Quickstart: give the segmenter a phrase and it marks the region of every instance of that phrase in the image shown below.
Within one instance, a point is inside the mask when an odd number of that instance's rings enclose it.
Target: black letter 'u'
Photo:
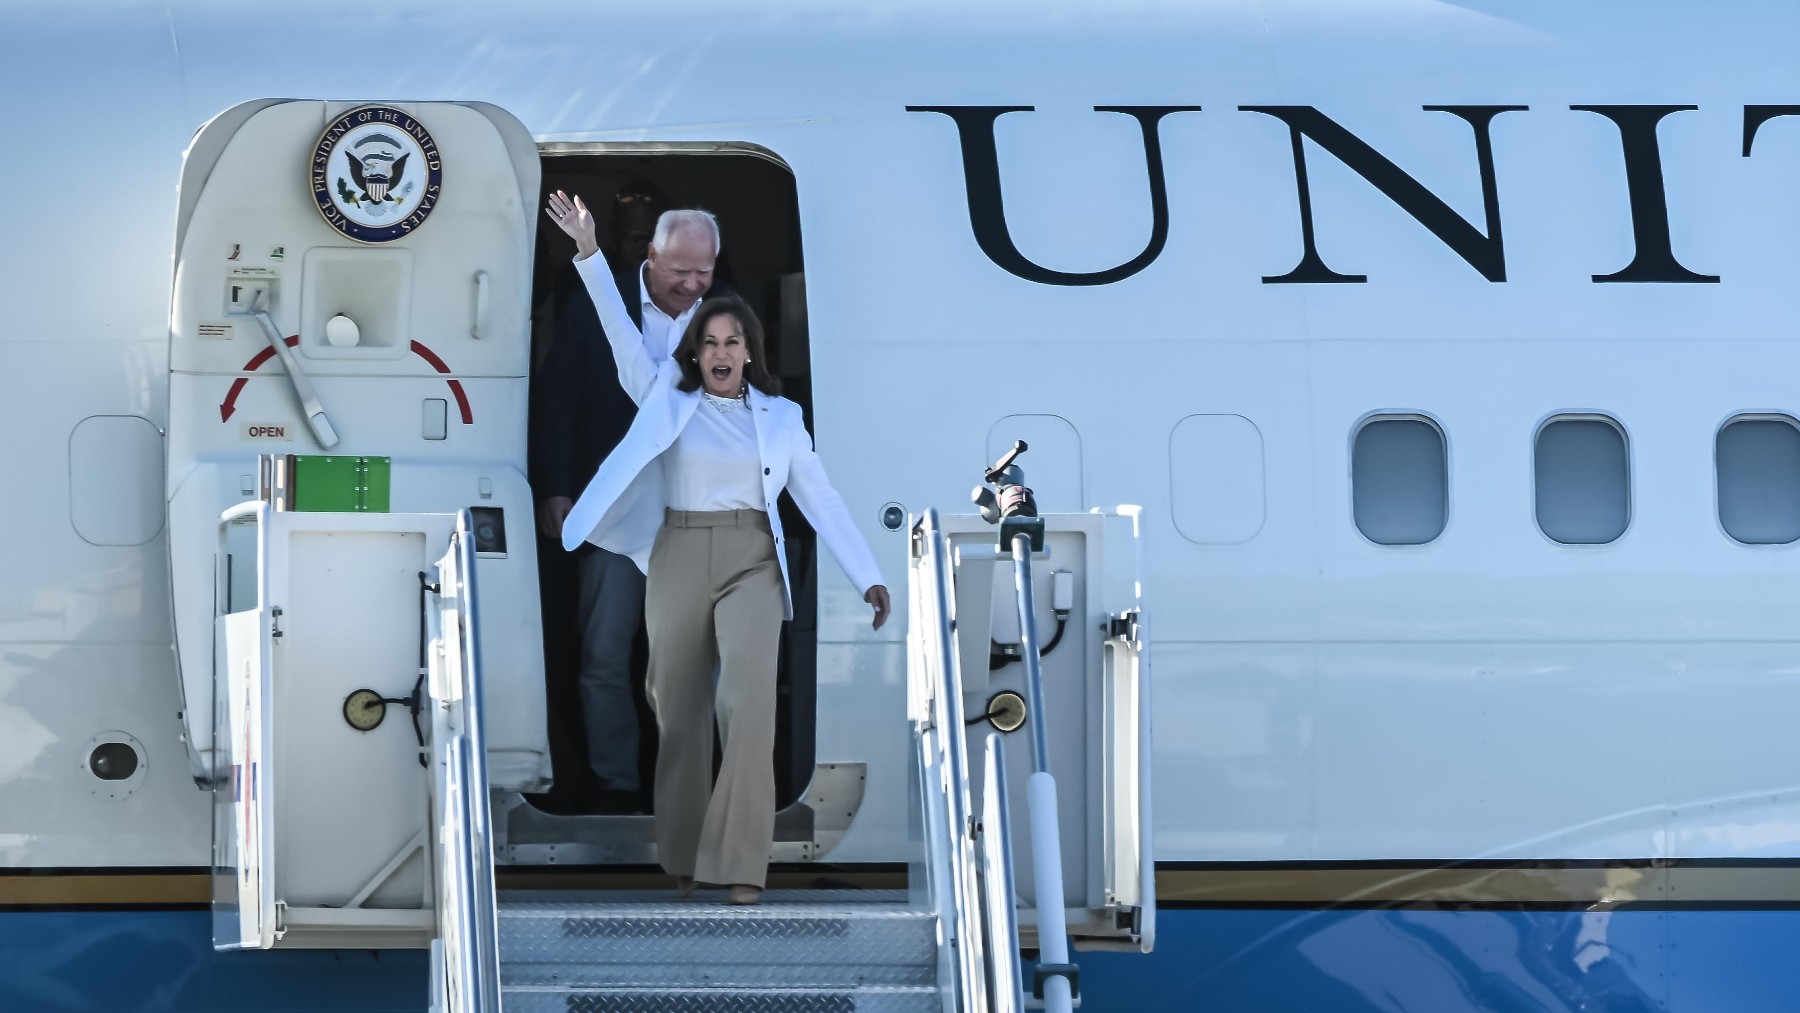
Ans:
[[[962,153],[971,227],[979,247],[994,263],[1015,276],[1038,283],[1071,286],[1106,285],[1128,278],[1151,264],[1161,254],[1168,233],[1168,208],[1158,129],[1160,119],[1173,112],[1198,111],[1200,107],[1172,106],[1135,106],[1095,107],[1095,111],[1124,113],[1135,118],[1142,129],[1152,206],[1152,233],[1144,250],[1131,260],[1107,270],[1082,273],[1056,271],[1038,265],[1019,252],[1006,225],[993,124],[1003,113],[1032,110],[1032,106],[907,106],[908,111],[941,113],[951,118],[957,126]]]

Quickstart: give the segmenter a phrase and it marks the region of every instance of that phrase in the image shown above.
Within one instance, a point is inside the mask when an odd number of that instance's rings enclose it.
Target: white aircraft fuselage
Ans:
[[[0,13],[0,94],[8,95],[7,217],[0,249],[0,405],[8,480],[0,571],[0,873],[75,876],[207,868],[213,827],[183,740],[163,440],[170,423],[171,260],[183,150],[202,124],[239,103],[267,97],[492,103],[519,118],[551,171],[563,153],[766,151],[794,173],[805,266],[813,428],[819,452],[895,589],[905,582],[906,537],[881,523],[884,505],[961,511],[981,467],[1020,436],[1033,444],[1023,463],[1045,511],[1141,505],[1155,700],[1155,842],[1167,925],[1156,962],[1204,940],[1237,939],[1266,975],[1295,959],[1376,1009],[1463,1009],[1428,993],[1373,999],[1388,974],[1533,980],[1571,1004],[1599,946],[1663,969],[1627,916],[1635,903],[1670,933],[1737,931],[1684,919],[1773,907],[1775,939],[1800,936],[1791,859],[1800,847],[1792,715],[1800,712],[1792,586],[1800,526],[1800,351],[1792,338],[1792,280],[1800,270],[1800,10],[1780,3],[1505,5],[1395,0],[1266,3],[739,8],[435,4],[188,8],[123,0],[98,9],[28,2]],[[858,595],[821,559],[818,579],[817,758],[871,763],[863,809],[827,860],[854,869],[908,859],[903,621],[872,633]],[[1396,904],[1507,931],[1550,963],[1426,972],[1399,948],[1335,963],[1297,941],[1344,942],[1357,919],[1272,928],[1244,912],[1343,908],[1404,923]],[[276,399],[219,425],[296,428],[243,434],[246,451],[310,452],[303,419]],[[117,731],[137,742],[145,769],[126,798],[87,770],[93,743]],[[1255,1008],[1227,969],[1203,992],[1223,1008]],[[1689,967],[1698,982],[1743,972],[1723,957]],[[1447,926],[1435,947],[1475,955],[1483,945]],[[474,413],[524,411],[470,386]],[[1746,1010],[1794,984],[1754,978]],[[1665,1008],[1707,1008],[1670,985]]]

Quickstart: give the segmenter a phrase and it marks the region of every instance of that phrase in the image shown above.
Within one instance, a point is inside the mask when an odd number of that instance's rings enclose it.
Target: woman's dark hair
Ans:
[[[705,300],[696,311],[674,353],[682,374],[675,387],[684,392],[692,392],[703,387],[702,375],[696,360],[704,331],[709,321],[721,315],[729,315],[735,318],[744,334],[748,360],[744,369],[745,379],[761,393],[771,396],[780,395],[781,383],[769,370],[762,328],[756,314],[740,296],[726,295]]]

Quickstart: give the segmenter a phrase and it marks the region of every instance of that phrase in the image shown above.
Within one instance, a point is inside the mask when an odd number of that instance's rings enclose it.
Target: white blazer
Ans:
[[[683,431],[701,400],[700,391],[684,392],[676,388],[682,372],[675,359],[652,360],[628,314],[603,256],[595,255],[576,263],[611,345],[622,385],[639,409],[626,435],[600,466],[566,518],[563,529],[563,547],[571,551],[585,541],[629,557],[646,573],[653,542],[663,522],[668,497],[659,457]],[[776,500],[785,487],[861,595],[883,580],[870,548],[854,524],[846,504],[830,483],[796,403],[781,397],[765,395],[750,386],[748,398],[762,470],[762,490],[784,586],[784,618],[793,619],[791,583]]]

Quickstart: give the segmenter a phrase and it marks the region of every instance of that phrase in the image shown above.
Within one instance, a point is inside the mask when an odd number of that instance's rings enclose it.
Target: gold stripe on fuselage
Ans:
[[[1248,864],[1194,869],[1162,868],[1157,871],[1157,898],[1168,904],[1251,906],[1353,906],[1399,904],[1484,905],[1541,904],[1578,906],[1651,904],[1764,905],[1800,904],[1800,867],[1662,864],[1473,866],[1449,865],[1426,867],[1359,865],[1353,867]],[[211,902],[210,876],[204,871],[33,874],[15,870],[0,873],[0,907],[205,905]],[[499,889],[659,889],[670,885],[669,876],[653,871],[513,867],[497,872]],[[884,869],[864,872],[842,867],[829,870],[771,870],[770,888],[905,889],[906,872]]]

